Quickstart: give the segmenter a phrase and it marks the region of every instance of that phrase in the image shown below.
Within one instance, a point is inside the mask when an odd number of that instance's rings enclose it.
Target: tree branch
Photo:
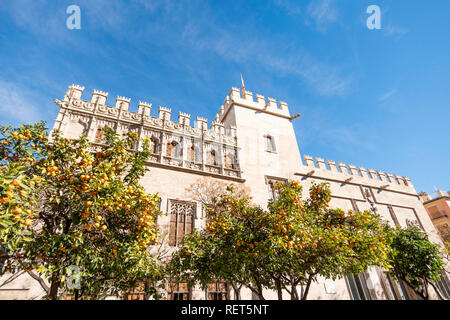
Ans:
[[[32,271],[28,271],[27,273],[40,284],[42,288],[46,293],[47,294],[49,294],[50,290],[50,288],[48,287],[43,279]]]
[[[13,274],[1,284],[0,283],[0,287],[1,287],[13,281],[25,272],[26,271],[21,271]]]

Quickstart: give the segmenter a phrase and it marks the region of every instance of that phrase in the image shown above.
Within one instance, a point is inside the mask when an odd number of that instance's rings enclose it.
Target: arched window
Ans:
[[[103,143],[105,138],[105,131],[103,127],[101,128],[97,128],[97,130],[95,136],[95,143]]]
[[[166,145],[166,155],[167,157],[176,158],[181,157],[181,151],[179,143],[175,141],[171,141],[173,142],[168,142]]]
[[[212,165],[217,166],[218,164],[216,152],[215,150],[211,150],[207,155],[207,163],[208,165]]]
[[[188,160],[192,162],[195,162],[196,159],[195,154],[195,148],[193,144],[189,149],[188,152]]]
[[[201,163],[202,161],[202,155],[201,150],[198,145],[197,145],[193,142],[190,146],[187,151],[187,160],[194,163]]]
[[[152,137],[150,140],[150,150],[152,154],[159,154],[160,150],[159,138],[158,140],[156,137]]]
[[[234,155],[230,153],[229,153],[225,155],[225,168],[230,169],[236,169],[236,164]]]

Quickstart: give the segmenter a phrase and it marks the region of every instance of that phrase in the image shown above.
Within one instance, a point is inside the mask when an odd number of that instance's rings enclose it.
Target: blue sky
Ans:
[[[158,105],[170,107],[174,115],[181,111],[212,120],[232,86],[239,86],[242,71],[247,90],[288,102],[291,113],[301,113],[302,117],[293,121],[301,153],[411,177],[417,191],[433,192],[433,186],[450,191],[449,157],[450,72],[450,0],[383,1],[379,0],[247,1],[179,1],[113,0],[68,1],[6,0],[0,5],[0,123],[14,125],[43,119],[52,125],[58,110],[52,99],[62,98],[68,86],[73,83],[86,86],[84,98],[89,99],[93,88],[109,92],[109,105],[119,95],[132,98],[131,110],[136,110],[138,100],[153,102],[153,116]],[[366,26],[366,8],[373,3],[381,8],[382,30],[369,30]],[[66,26],[66,9],[73,3],[81,8],[81,30],[69,30]]]

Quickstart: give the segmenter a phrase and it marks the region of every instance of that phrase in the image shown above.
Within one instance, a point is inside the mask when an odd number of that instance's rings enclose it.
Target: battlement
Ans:
[[[138,108],[138,114],[140,114],[146,116],[150,116],[152,105],[151,103],[150,103],[139,101]]]
[[[235,133],[236,129],[228,128],[220,129],[223,125],[217,116],[208,130],[208,119],[196,116],[196,127],[190,125],[191,114],[180,111],[178,115],[178,123],[172,122],[171,118],[172,112],[171,108],[159,106],[158,111],[158,117],[151,117],[152,104],[148,102],[139,101],[138,106],[138,112],[133,112],[128,110],[132,99],[122,96],[117,96],[114,106],[107,106],[108,92],[94,89],[92,93],[92,97],[90,101],[84,100],[81,98],[84,91],[85,87],[78,85],[72,84],[68,89],[64,97],[64,102],[70,102],[68,105],[74,108],[83,110],[85,112],[93,112],[117,119],[117,117],[126,121],[141,122],[147,123],[151,125],[161,125],[158,121],[164,120],[166,125],[177,130],[180,125],[190,132],[200,132],[205,131],[230,137]]]
[[[117,96],[116,101],[116,108],[123,110],[128,110],[128,108],[130,104],[131,99],[130,98],[126,98],[121,96]]]
[[[243,95],[240,89],[232,87],[229,94],[226,98],[223,104],[220,109],[219,114],[219,120],[221,121],[226,116],[228,108],[233,104],[237,104],[246,107],[257,110],[267,113],[280,116],[287,118],[291,118],[287,102],[281,101],[277,101],[276,99],[268,97],[267,100],[263,95],[257,94],[255,96],[255,100],[252,92],[245,90]]]
[[[80,99],[85,87],[83,86],[72,84],[69,88],[64,98],[64,101],[68,101],[71,97],[72,98]]]
[[[205,118],[197,116],[196,119],[196,127],[202,130],[202,131],[206,131],[207,130],[207,126],[208,120]]]
[[[180,111],[179,114],[179,123],[184,125],[189,126],[190,124],[190,119],[191,115]]]
[[[83,86],[78,85],[74,84],[72,84],[72,85],[68,87],[71,89],[77,89],[79,90],[84,91],[85,87]]]
[[[152,106],[152,104],[147,102],[139,101],[139,102],[138,106],[142,106],[151,108]]]
[[[171,113],[171,108],[163,107],[164,106],[159,106],[159,110],[161,111],[165,111]]]
[[[131,98],[127,98],[122,96],[117,96],[116,100],[127,102],[129,103],[131,100]]]
[[[361,167],[357,167],[353,165],[348,165],[341,162],[337,162],[330,160],[325,160],[318,157],[314,158],[308,155],[304,155],[304,174],[300,173],[300,175],[315,177],[330,176],[335,179],[344,183],[352,183],[369,185],[377,188],[386,190],[391,189],[397,191],[411,192],[416,193],[411,181],[408,177],[396,175],[380,171],[376,171],[372,169],[368,169]]]
[[[104,91],[94,89],[93,94],[94,95],[99,95],[107,97],[108,96],[108,92],[104,92]]]

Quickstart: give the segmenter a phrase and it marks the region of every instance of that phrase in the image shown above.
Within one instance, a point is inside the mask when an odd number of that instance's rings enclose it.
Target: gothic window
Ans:
[[[346,277],[348,285],[349,286],[351,295],[353,300],[372,300],[371,294],[370,294],[366,278],[366,273],[360,273],[362,274],[354,275],[347,275]]]
[[[207,155],[207,163],[208,165],[212,165],[217,166],[218,164],[216,151],[215,150],[211,150]]]
[[[193,145],[189,148],[188,153],[188,160],[191,162],[195,162],[195,148]]]
[[[155,137],[152,137],[150,140],[150,150],[152,154],[159,154],[160,148],[159,141],[160,140]]]
[[[189,285],[186,283],[178,283],[171,281],[168,286],[168,294],[167,299],[170,300],[189,300],[190,298],[190,290],[191,292]]]
[[[450,299],[450,283],[448,278],[445,273],[446,272],[441,271],[441,275],[438,281],[436,281],[436,285],[437,285],[442,296],[447,299]]]
[[[266,176],[266,183],[268,186],[270,195],[271,195],[272,200],[277,200],[279,196],[278,191],[275,186],[278,183],[282,183],[287,181],[287,179],[271,177]]]
[[[230,169],[236,169],[236,165],[235,158],[231,153],[229,153],[225,155],[225,168]]]
[[[386,273],[384,274],[386,279],[389,285],[390,292],[394,300],[409,300],[410,298],[404,284],[401,280],[398,280],[391,276]]]
[[[176,151],[178,144],[176,141],[171,141],[173,142],[168,142],[166,145],[166,156],[168,157],[175,158],[176,156]]]
[[[97,130],[95,136],[95,143],[99,143],[99,144],[104,142],[105,137],[105,133],[104,128],[97,128]]]
[[[264,137],[265,141],[266,151],[269,152],[276,152],[276,148],[275,144],[274,137],[270,135],[267,135]]]
[[[189,148],[188,149],[187,160],[194,163],[201,163],[202,161],[202,157],[201,152],[199,146],[192,141]]]
[[[207,300],[228,300],[228,287],[226,283],[222,282],[216,282],[212,283],[209,283],[207,287]]]
[[[191,233],[194,227],[194,220],[196,213],[196,203],[178,200],[169,200],[169,206],[168,211],[170,215],[169,238],[169,245],[176,246],[183,240],[184,236]]]

